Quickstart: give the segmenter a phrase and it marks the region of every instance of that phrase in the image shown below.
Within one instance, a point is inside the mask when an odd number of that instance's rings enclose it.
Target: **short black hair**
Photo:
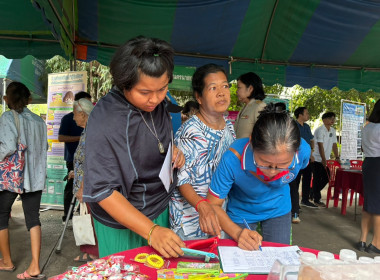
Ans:
[[[9,84],[6,90],[7,102],[9,109],[15,110],[16,112],[21,113],[22,113],[24,108],[28,105],[31,94],[29,90],[24,84],[20,82],[14,81]]]
[[[322,120],[325,119],[334,117],[335,119],[336,116],[334,112],[327,112],[322,115]]]
[[[294,111],[294,115],[297,120],[300,114],[301,116],[307,108],[305,107],[299,107]]]
[[[286,104],[283,102],[278,102],[274,104],[276,112],[286,111]]]
[[[253,87],[253,91],[249,97],[248,95],[248,99],[264,100],[266,96],[265,95],[261,78],[256,74],[252,72],[248,72],[248,73],[243,74],[237,78],[237,80],[242,82],[247,87],[252,86]]]
[[[193,108],[197,110],[199,110],[199,103],[195,101],[191,100],[187,102],[186,102],[183,108],[182,113],[184,114],[188,114],[191,110]]]
[[[83,98],[87,98],[91,99],[91,95],[88,93],[83,91],[79,91],[81,92],[76,93],[74,99],[76,101],[77,101]]]
[[[368,119],[369,122],[376,123],[380,123],[380,98],[375,104],[373,109]]]
[[[300,135],[300,131],[294,119],[289,114],[287,111],[277,111],[273,103],[269,103],[261,112],[253,128],[251,136],[251,142],[253,150],[256,150],[266,154],[277,154],[279,145],[286,145],[288,152],[296,152],[299,148],[301,142]]]
[[[213,73],[223,72],[227,79],[227,74],[225,69],[222,66],[211,63],[210,63],[197,68],[193,75],[192,80],[192,86],[194,98],[196,99],[196,94],[197,92],[198,96],[202,96],[203,91],[205,86],[204,80],[208,74]]]
[[[174,58],[174,51],[170,44],[160,39],[138,36],[126,42],[125,44],[118,48],[114,55],[110,64],[110,71],[113,78],[113,83],[121,90],[131,90],[138,82],[142,73],[148,76],[158,78],[167,73],[169,80],[169,84],[173,80]]]

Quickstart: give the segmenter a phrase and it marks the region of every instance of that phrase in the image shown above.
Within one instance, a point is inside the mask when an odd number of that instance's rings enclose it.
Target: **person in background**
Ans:
[[[199,105],[196,101],[190,100],[191,101],[187,101],[184,106],[182,112],[182,123],[183,123],[189,119],[199,111]]]
[[[261,100],[265,100],[265,96],[261,78],[253,72],[249,72],[238,77],[237,82],[237,92],[238,100],[244,103],[244,105],[240,112],[239,112],[234,125],[236,133],[236,138],[245,138],[250,136],[254,125],[261,111],[265,108],[266,104]]]
[[[170,114],[172,120],[173,130],[174,135],[180,127],[182,123],[181,116],[181,112],[183,109],[183,107],[179,106],[176,101],[174,97],[173,98],[169,91],[168,90],[167,95],[167,109]]]
[[[82,202],[83,189],[84,163],[84,151],[86,134],[85,133],[85,129],[87,122],[89,116],[94,106],[90,100],[86,98],[83,98],[77,101],[74,101],[73,110],[74,117],[73,118],[77,125],[84,129],[81,135],[80,140],[78,146],[74,155],[74,170],[69,173],[69,178],[73,178],[73,193],[80,202]],[[81,245],[80,248],[81,254],[74,259],[74,261],[81,262],[86,262],[98,258],[99,254],[98,249],[98,245],[97,244],[93,245]],[[88,209],[89,214],[91,209]]]
[[[208,212],[214,213],[211,207],[205,198],[213,174],[223,154],[235,139],[235,133],[232,123],[224,118],[224,112],[228,109],[230,102],[230,87],[227,79],[227,75],[223,67],[213,64],[206,64],[195,71],[192,80],[192,85],[194,97],[199,105],[199,111],[181,126],[175,137],[175,143],[185,155],[185,165],[179,170],[177,187],[174,191],[169,204],[171,229],[179,235],[182,240],[200,239],[208,237],[200,228],[198,212],[207,215]]]
[[[286,111],[286,104],[283,102],[278,102],[274,104],[276,112],[279,112]]]
[[[177,182],[176,170],[184,165],[185,158],[176,146],[171,146],[173,131],[170,115],[166,108],[166,97],[169,83],[173,80],[174,58],[174,49],[166,42],[159,39],[140,37],[129,40],[116,51],[110,65],[110,71],[113,78],[114,87],[95,106],[88,120],[86,131],[83,201],[89,203],[94,222],[100,257],[149,244],[164,257],[177,257],[184,254],[181,248],[186,244],[169,228],[168,204]],[[168,173],[173,172],[173,183],[164,185],[159,176],[166,157],[172,157],[173,167],[169,166],[164,170]]]
[[[47,130],[45,122],[38,116],[30,111],[27,106],[31,101],[31,94],[28,88],[23,84],[19,82],[13,82],[8,85],[4,99],[10,109],[17,112],[20,124],[20,135],[21,143],[27,146],[25,153],[24,180],[24,192],[20,194],[25,217],[26,226],[30,234],[32,259],[28,268],[22,273],[17,275],[17,279],[41,279],[46,277],[42,275],[39,263],[41,247],[41,227],[39,211],[42,193],[45,186],[46,175],[47,151]],[[12,206],[19,193],[4,190],[0,192],[0,252],[2,257],[0,260],[0,271],[13,272],[16,268],[11,258],[8,224]],[[18,135],[12,111],[6,111],[0,118],[0,161],[12,154],[17,150],[17,141]],[[23,242],[21,239],[17,242]]]
[[[366,124],[362,130],[362,147],[365,157],[362,168],[363,176],[364,203],[362,212],[361,227],[361,233],[360,240],[357,245],[358,250],[370,253],[380,254],[380,203],[379,205],[380,197],[380,174],[379,170],[380,162],[380,99],[375,104],[375,105],[368,119],[368,124]],[[371,243],[366,247],[367,236],[372,226],[373,224],[373,238]]]
[[[321,200],[321,191],[329,181],[329,177],[327,166],[327,160],[330,159],[331,151],[333,151],[336,160],[340,161],[337,145],[337,141],[336,132],[333,126],[335,123],[335,112],[325,112],[322,116],[323,125],[317,128],[314,133],[315,143],[316,141],[315,149],[312,154],[314,158],[313,171],[313,192],[314,204],[321,207],[327,206]]]
[[[261,240],[286,244],[290,244],[291,224],[291,205],[289,183],[296,178],[299,170],[307,166],[311,150],[306,141],[300,138],[300,133],[296,123],[287,112],[276,112],[273,104],[269,104],[261,114],[255,124],[250,138],[237,139],[224,154],[213,176],[207,196],[217,215],[200,215],[200,220],[202,231],[214,235],[220,235],[222,230],[238,243],[239,247],[246,250],[258,250]],[[223,210],[222,205],[228,196],[228,201],[226,211]],[[256,230],[259,223],[261,225],[262,237]],[[245,222],[249,225],[250,229],[246,227]]]
[[[77,126],[73,118],[73,112],[69,113],[62,117],[58,135],[58,141],[64,142],[64,160],[66,161],[66,165],[68,174],[74,169],[73,165],[74,155],[79,142],[80,136],[84,128]],[[64,189],[64,214],[62,218],[63,224],[65,223],[73,196],[73,179],[69,179],[67,175],[67,182]],[[91,100],[91,94],[82,91],[77,93],[74,98],[75,102],[82,98],[86,98]],[[70,218],[71,220],[72,214]]]
[[[301,204],[302,206],[316,209],[319,207],[309,201],[310,191],[311,191],[312,165],[314,161],[314,157],[310,153],[310,159],[309,163],[306,168],[302,169],[298,174],[295,180],[289,183],[290,187],[292,206],[292,223],[300,223],[299,212],[300,207],[299,204],[299,185],[302,177],[302,197]],[[300,131],[300,136],[310,145],[312,152],[314,149],[314,142],[312,133],[309,125],[306,123],[310,118],[308,110],[306,107],[299,107],[294,111],[294,115],[296,119],[296,122]]]

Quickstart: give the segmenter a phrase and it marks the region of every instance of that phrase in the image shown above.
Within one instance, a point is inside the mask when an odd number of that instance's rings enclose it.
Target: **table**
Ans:
[[[127,260],[132,259],[139,253],[157,253],[156,251],[148,246],[144,246],[136,249],[129,250],[115,254],[116,255],[121,255],[125,256],[125,261],[128,262]],[[141,271],[142,273],[150,276],[152,280],[156,278],[156,270],[146,266],[140,265]],[[237,243],[235,241],[227,239],[223,239],[219,241],[219,246],[237,246]],[[169,268],[176,268],[177,263],[180,261],[192,261],[185,258],[171,258]],[[283,247],[288,245],[276,243],[268,242],[263,242],[261,246]],[[267,279],[267,275],[249,275],[246,279]],[[318,250],[311,249],[305,248],[299,248],[306,252],[311,252],[317,255]],[[184,241],[188,245],[196,241]],[[217,254],[217,249],[213,252]]]
[[[336,172],[334,192],[334,207],[338,207],[339,198],[339,194],[342,189],[342,199],[341,214],[344,215],[346,214],[348,191],[350,189],[356,192],[363,197],[363,182],[362,171],[357,169],[348,169],[338,168]],[[356,216],[356,197],[355,199],[355,218]]]
[[[152,248],[148,246],[144,246],[135,249],[127,250],[113,255],[120,255],[125,257],[124,261],[128,263],[135,263],[133,260],[136,255],[140,253],[146,253],[150,254],[153,253],[157,254],[157,252]],[[151,280],[157,279],[157,273],[156,269],[145,266],[146,265],[139,264],[141,273],[144,274],[149,275]],[[237,243],[235,241],[228,239],[220,239],[218,245],[221,246],[237,246]],[[176,268],[178,262],[181,261],[188,261],[186,262],[193,261],[186,258],[171,258],[169,268]],[[279,247],[289,246],[287,245],[278,243],[268,242],[262,242],[262,246]],[[267,275],[249,275],[246,279],[252,279],[256,280],[261,279],[267,279]],[[301,250],[305,252],[311,252],[317,255],[319,251],[312,249],[300,247]],[[184,241],[188,245],[194,242],[198,241],[197,239],[192,241]],[[56,279],[65,274],[60,274],[62,275],[57,276],[51,279]],[[217,247],[213,253],[217,253]],[[334,255],[336,259],[339,258],[337,255]]]

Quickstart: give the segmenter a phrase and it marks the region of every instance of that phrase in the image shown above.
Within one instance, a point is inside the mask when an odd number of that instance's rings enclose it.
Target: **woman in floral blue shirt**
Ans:
[[[196,99],[199,104],[199,112],[190,119],[184,123],[176,134],[175,143],[183,152],[186,160],[185,165],[179,170],[177,187],[174,192],[169,207],[171,228],[184,240],[205,238],[208,236],[200,230],[198,211],[211,215],[215,214],[205,198],[213,174],[223,154],[228,148],[235,138],[235,134],[232,123],[225,119],[224,115],[230,103],[230,92],[226,72],[223,68],[214,64],[207,64],[197,69],[193,76],[192,82],[193,90]]]

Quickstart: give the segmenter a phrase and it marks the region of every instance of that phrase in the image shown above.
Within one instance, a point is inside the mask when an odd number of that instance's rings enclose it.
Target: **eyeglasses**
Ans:
[[[256,167],[262,170],[273,170],[281,172],[286,171],[290,171],[295,169],[297,163],[299,162],[298,155],[299,154],[295,153],[292,160],[293,163],[292,167],[285,168],[281,168],[269,166],[265,166],[259,165],[256,163],[255,158],[253,158],[253,162]]]

